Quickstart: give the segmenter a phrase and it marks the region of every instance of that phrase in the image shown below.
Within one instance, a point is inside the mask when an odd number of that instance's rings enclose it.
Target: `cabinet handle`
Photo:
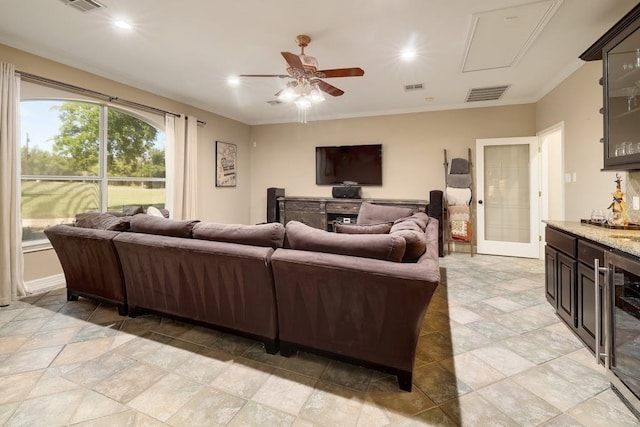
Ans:
[[[596,315],[595,336],[595,351],[596,363],[600,365],[601,364],[606,367],[608,366],[608,355],[606,345],[604,347],[604,352],[601,353],[600,343],[601,339],[601,326],[604,326],[605,338],[607,333],[606,325],[602,325],[602,314],[600,296],[600,291],[599,276],[602,271],[605,275],[605,279],[603,289],[604,302],[607,303],[607,294],[609,278],[608,269],[607,267],[600,267],[598,258],[594,258],[595,286],[595,311]],[[600,363],[600,356],[604,356],[604,363]]]

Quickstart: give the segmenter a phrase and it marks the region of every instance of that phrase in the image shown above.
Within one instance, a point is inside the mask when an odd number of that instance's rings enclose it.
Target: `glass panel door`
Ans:
[[[538,173],[537,160],[537,137],[527,137],[523,138],[477,139],[477,157],[478,239],[478,253],[530,257],[539,258],[538,229],[539,218],[537,180]]]

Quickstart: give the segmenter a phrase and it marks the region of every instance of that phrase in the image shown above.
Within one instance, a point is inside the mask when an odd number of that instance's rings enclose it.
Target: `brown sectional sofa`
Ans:
[[[309,350],[338,357],[353,362],[364,362],[369,366],[397,375],[400,389],[411,391],[413,365],[417,341],[428,304],[440,280],[438,260],[437,232],[438,222],[432,219],[427,226],[427,251],[415,262],[392,262],[380,259],[294,249],[278,249],[271,259],[277,295],[280,350],[282,355],[290,355],[297,349]]]
[[[411,390],[412,371],[418,335],[430,299],[439,282],[438,251],[438,221],[423,214],[407,215],[412,212],[381,210],[375,207],[365,207],[359,224],[340,231],[351,235],[316,230],[292,221],[285,227],[278,223],[249,226],[173,220],[141,214],[109,222],[105,217],[96,226],[113,230],[98,230],[69,225],[57,225],[45,231],[60,258],[65,274],[70,298],[79,295],[113,302],[133,316],[143,311],[185,319],[263,341],[267,352],[274,353],[279,349],[285,357],[300,349],[326,354],[397,374],[401,389]]]

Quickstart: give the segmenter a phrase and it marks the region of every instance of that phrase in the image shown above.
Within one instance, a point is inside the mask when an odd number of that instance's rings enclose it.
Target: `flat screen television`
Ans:
[[[335,185],[349,183],[356,185],[382,185],[382,144],[371,144],[369,145],[329,146],[324,146],[316,147],[316,185]]]

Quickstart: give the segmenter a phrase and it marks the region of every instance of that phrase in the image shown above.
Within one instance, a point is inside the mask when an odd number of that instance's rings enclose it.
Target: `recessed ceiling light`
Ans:
[[[404,61],[408,61],[406,62],[413,61],[417,56],[417,52],[413,49],[405,49],[405,50],[401,52],[401,59]]]
[[[240,82],[239,78],[235,76],[230,76],[229,78],[228,76],[227,82],[229,86],[235,87],[239,86]]]
[[[125,21],[121,20],[116,20],[118,21],[114,21],[114,25],[119,28],[126,30],[132,30],[132,25],[129,23]]]

